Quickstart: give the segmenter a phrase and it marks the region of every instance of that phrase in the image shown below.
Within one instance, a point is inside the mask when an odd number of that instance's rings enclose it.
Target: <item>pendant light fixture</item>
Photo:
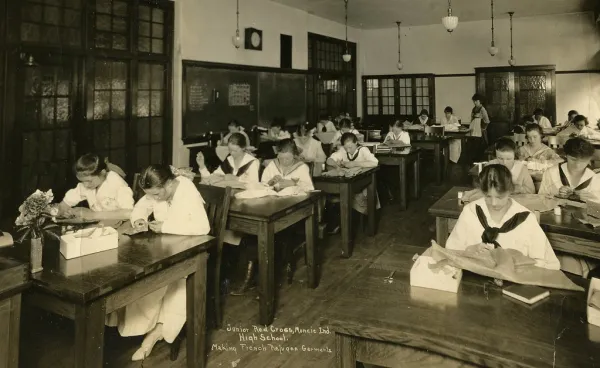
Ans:
[[[509,65],[511,66],[515,66],[516,64],[516,60],[514,59],[513,52],[513,18],[514,12],[509,12],[510,20],[510,41],[511,53],[510,58],[508,61]]]
[[[458,17],[452,15],[451,0],[448,0],[448,14],[447,16],[442,18],[442,23],[443,25],[449,33],[453,32],[456,28],[458,24]]]
[[[235,35],[232,39],[233,44],[237,50],[240,48],[242,44],[242,40],[240,35],[239,20],[239,0],[236,0],[236,5],[237,3],[236,10],[236,30]]]
[[[349,53],[348,42],[348,1],[350,0],[344,0],[345,4],[345,52],[342,56],[344,62],[350,62],[351,60],[351,54]]]
[[[488,50],[488,51],[492,57],[498,54],[499,50],[495,45],[494,28],[494,0],[491,0],[491,32],[492,34],[491,45]]]
[[[398,28],[398,59],[397,66],[398,70],[402,70],[403,69],[403,65],[401,59],[401,22],[397,21],[396,23]]]

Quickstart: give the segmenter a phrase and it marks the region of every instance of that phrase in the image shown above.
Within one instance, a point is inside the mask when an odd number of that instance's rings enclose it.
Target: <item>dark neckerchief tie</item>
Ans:
[[[351,161],[353,161],[357,159],[358,158],[360,149],[364,147],[362,146],[358,146],[358,147],[353,156],[352,156],[347,152],[346,152],[348,160]]]
[[[571,187],[571,184],[570,184],[566,175],[563,170],[562,165],[559,165],[559,173],[561,182],[563,186]],[[592,177],[587,180],[579,185],[575,188],[572,189],[575,191],[579,191],[585,189],[590,185],[593,178],[594,177]]]
[[[479,220],[484,229],[484,231],[481,237],[483,243],[488,244],[493,244],[495,248],[501,247],[497,241],[496,241],[499,234],[502,233],[507,233],[513,230],[526,220],[530,212],[521,212],[516,214],[504,223],[500,228],[490,227],[487,221],[487,219],[482,209],[479,205],[476,205],[476,213]]]

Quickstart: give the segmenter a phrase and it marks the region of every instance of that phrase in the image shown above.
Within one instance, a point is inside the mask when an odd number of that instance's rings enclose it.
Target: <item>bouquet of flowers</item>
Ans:
[[[41,238],[46,235],[59,239],[58,235],[50,230],[59,226],[52,221],[58,214],[58,206],[51,204],[54,198],[52,190],[45,192],[36,189],[36,192],[30,195],[19,208],[20,214],[16,220],[17,232],[21,234],[16,242],[20,243],[27,239],[37,238]]]

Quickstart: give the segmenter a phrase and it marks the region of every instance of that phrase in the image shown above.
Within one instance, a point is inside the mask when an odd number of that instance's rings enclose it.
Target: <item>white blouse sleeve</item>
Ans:
[[[336,161],[344,161],[344,159],[346,155],[346,151],[343,149],[339,149],[330,155],[330,158]]]
[[[144,195],[135,205],[131,213],[130,218],[132,225],[136,221],[142,219],[147,221],[148,217],[153,213],[155,201]]]
[[[181,182],[180,187],[176,190],[183,190],[183,195],[178,195],[177,199],[171,205],[168,218],[163,222],[162,229],[162,233],[181,235],[204,235],[210,233],[210,227],[203,200],[200,194],[194,186]]]
[[[119,188],[117,194],[117,201],[119,209],[133,209],[134,207],[134,202],[133,193],[131,189],[128,185],[124,185],[120,187]]]
[[[364,162],[372,162],[376,164],[378,164],[378,160],[374,154],[367,148],[362,148],[360,154],[360,160]]]
[[[385,137],[384,142],[387,142],[389,140],[393,140],[393,134],[390,130],[390,133],[389,131]]]
[[[259,172],[260,164],[259,160],[255,159],[254,159],[246,172],[240,177],[240,181],[246,183],[258,183],[260,182],[259,177]]]
[[[411,144],[410,139],[410,134],[407,132],[402,132],[401,134],[400,141],[401,141],[406,144],[409,145]]]
[[[74,188],[69,190],[65,195],[63,202],[67,204],[68,206],[73,207],[77,205],[79,203],[87,199],[82,196],[82,190],[83,188],[81,183],[80,183]]]
[[[446,242],[445,246],[447,249],[458,250],[465,250],[468,246],[473,244],[468,244],[469,235],[473,230],[471,224],[475,219],[469,208],[465,207],[462,211],[453,229]]]
[[[279,139],[290,139],[291,137],[290,133],[287,131],[281,131],[279,135]]]
[[[545,234],[537,222],[534,216],[530,214],[521,226],[525,226],[527,229],[527,236],[522,239],[527,243],[528,256],[536,261],[536,266],[544,268],[557,270],[560,269],[560,263],[553,250]]]

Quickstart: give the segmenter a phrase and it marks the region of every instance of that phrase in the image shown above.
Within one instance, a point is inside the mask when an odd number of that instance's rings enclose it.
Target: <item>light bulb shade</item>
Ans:
[[[510,66],[514,66],[516,65],[516,61],[512,56],[508,61],[508,62]]]
[[[456,16],[447,16],[443,18],[442,19],[442,23],[448,32],[452,32],[457,28],[458,24],[458,17]]]
[[[344,62],[350,62],[351,60],[351,54],[347,53],[344,53],[342,56]]]
[[[242,45],[242,40],[238,33],[236,35],[232,37],[232,42],[236,49],[240,48]]]
[[[497,55],[499,51],[498,47],[492,46],[490,47],[489,47],[488,51],[491,56],[493,56]]]
[[[404,69],[403,68],[403,63],[400,61],[398,61],[397,65],[397,69],[400,70]]]

